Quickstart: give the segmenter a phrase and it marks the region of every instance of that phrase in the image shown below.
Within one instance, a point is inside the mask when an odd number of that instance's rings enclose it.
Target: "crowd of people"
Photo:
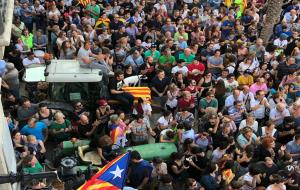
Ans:
[[[300,2],[296,1],[285,2],[279,21],[274,27],[273,33],[268,41],[263,41],[259,36],[264,25],[268,3],[264,0],[233,1],[225,0],[89,0],[87,5],[82,5],[81,1],[69,0],[15,0],[11,45],[5,49],[5,67],[0,71],[2,75],[2,101],[5,114],[11,134],[19,169],[29,173],[35,173],[43,171],[42,163],[49,161],[47,157],[48,144],[54,141],[56,145],[74,138],[91,140],[90,148],[96,151],[104,165],[114,158],[118,149],[128,146],[148,144],[151,140],[157,143],[175,143],[178,151],[171,154],[168,160],[155,156],[150,162],[142,159],[140,152],[132,151],[126,185],[135,189],[176,190],[204,190],[237,189],[246,190],[263,189],[272,190],[299,189],[300,179],[299,161],[300,157],[300,69]],[[48,109],[47,104],[37,102],[37,91],[45,91],[45,84],[26,84],[27,97],[20,91],[24,69],[44,64],[36,51],[47,53],[48,58],[70,60],[77,59],[82,68],[101,69],[109,96],[101,97],[95,103],[97,110],[90,110],[80,101],[73,103],[74,116],[65,116],[61,110]],[[141,98],[137,100],[133,95],[122,90],[125,78],[138,75],[147,76],[141,80],[141,85],[151,88],[151,101]],[[46,184],[33,183],[31,187],[37,189]],[[120,105],[109,104],[110,100],[118,100]],[[152,120],[154,114],[159,116],[157,121]]]

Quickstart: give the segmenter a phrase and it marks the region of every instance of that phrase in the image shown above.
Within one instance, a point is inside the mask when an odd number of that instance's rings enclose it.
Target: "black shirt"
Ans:
[[[292,74],[299,69],[299,67],[296,63],[291,65],[287,65],[284,61],[284,63],[280,63],[278,66],[278,71],[281,71],[279,72],[278,73],[278,79],[281,80],[285,75]]]
[[[85,138],[87,138],[86,134],[85,136],[86,133],[91,131],[92,129],[92,125],[93,124],[89,123],[84,125],[83,124],[79,124],[78,127],[78,136],[80,139]]]
[[[170,82],[170,80],[166,77],[161,80],[156,76],[155,76],[152,80],[150,84],[150,87],[154,87],[157,91],[157,92],[162,93],[169,84]],[[159,96],[154,92],[152,91],[153,96]]]
[[[131,10],[129,11],[133,10],[133,4],[130,2],[125,2],[121,4],[121,7],[125,9],[126,10]]]
[[[227,135],[229,136],[227,137],[224,136],[221,130],[218,130],[214,135],[212,132],[212,136],[211,134],[213,141],[213,145],[214,149],[218,147],[224,142],[228,142],[228,138],[230,136],[232,135]]]
[[[198,181],[199,181],[207,166],[207,163],[210,161],[205,157],[203,157],[197,156],[197,158],[195,157],[192,158],[193,162],[203,171],[201,171],[190,165],[189,170],[188,168],[188,172],[191,178],[196,179]]]
[[[122,81],[118,81],[117,79],[113,78],[109,81],[109,88],[110,90],[114,90],[121,91],[124,84],[124,83],[123,79]]]
[[[110,22],[109,26],[111,30],[118,30],[121,25],[122,27],[123,23],[120,21],[116,21],[118,22],[113,21],[111,22]]]
[[[278,133],[278,137],[277,142],[282,143],[280,144],[285,144],[291,141],[291,139],[292,141],[294,136],[293,134],[289,134],[284,136],[280,136],[280,133],[283,132],[287,132],[291,130],[292,129],[294,129],[296,133],[296,128],[295,126],[289,127],[288,128],[283,126],[284,125],[281,125],[277,127]]]
[[[261,179],[261,183],[260,185],[267,187],[269,185],[270,181],[269,179],[270,175],[274,174],[279,170],[277,165],[273,164],[271,167],[267,167],[264,162],[260,162],[255,166],[260,169],[261,172],[266,174],[266,176],[265,177]]]

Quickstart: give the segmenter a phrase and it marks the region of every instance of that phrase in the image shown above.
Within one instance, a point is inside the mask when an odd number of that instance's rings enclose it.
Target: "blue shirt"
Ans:
[[[146,177],[150,178],[153,168],[151,164],[147,161],[143,160],[141,162],[134,164],[133,164],[130,166],[131,172],[129,177],[130,181],[130,186],[136,188],[139,186]]]
[[[44,138],[43,131],[48,127],[42,122],[36,122],[35,127],[29,127],[29,125],[28,124],[23,127],[21,131],[20,131],[22,135],[34,135],[38,141],[39,140],[44,141],[45,136]]]
[[[295,140],[288,142],[286,146],[287,151],[291,154],[296,154],[300,153],[300,145],[297,144]],[[293,160],[298,159],[300,158],[299,156],[298,156],[293,158],[295,159]]]
[[[244,148],[245,145],[249,143],[249,142],[245,137],[243,134],[241,134],[237,137],[237,141],[240,146],[240,147]],[[257,138],[257,137],[253,132],[252,139],[252,143],[255,143]]]
[[[206,190],[215,190],[219,189],[219,184],[218,184],[216,179],[209,174],[202,176],[200,182]]]

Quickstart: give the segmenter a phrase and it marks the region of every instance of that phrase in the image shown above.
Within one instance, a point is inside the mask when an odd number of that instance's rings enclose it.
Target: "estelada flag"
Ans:
[[[127,175],[128,165],[130,158],[130,151],[119,156],[110,162],[101,169],[89,180],[79,188],[76,190],[116,190],[123,189],[126,179]]]
[[[79,4],[82,4],[83,6],[87,6],[90,2],[92,0],[79,0]]]

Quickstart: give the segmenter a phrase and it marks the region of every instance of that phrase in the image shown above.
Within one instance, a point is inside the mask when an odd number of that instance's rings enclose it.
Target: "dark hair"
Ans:
[[[234,166],[234,160],[227,160],[224,165],[222,169],[223,170],[232,169]]]
[[[171,113],[172,115],[172,112],[168,110],[166,110],[163,112],[163,116],[166,117],[170,115]]]
[[[14,137],[18,132],[19,134],[19,130],[15,129],[11,132],[11,136]]]
[[[110,49],[106,47],[102,47],[102,54],[110,54]]]
[[[27,97],[23,97],[20,99],[20,103],[22,106],[25,102],[30,101]]]
[[[286,116],[288,117],[284,117],[284,125],[288,125],[287,124],[295,122],[295,118],[292,116]]]
[[[131,160],[134,159],[139,160],[143,159],[142,158],[139,152],[134,150],[134,151],[131,152]]]
[[[218,80],[216,84],[215,83],[215,87],[216,95],[219,95],[224,96],[226,92],[225,82],[222,80]],[[227,69],[226,71],[228,71]]]
[[[221,53],[221,50],[220,49],[216,49],[214,53],[219,52]]]
[[[207,169],[207,172],[210,173],[214,172],[217,168],[217,165],[214,163],[210,163],[210,164]]]
[[[247,157],[252,157],[254,153],[254,146],[252,145],[247,145],[244,150],[245,150]]]
[[[30,52],[27,53],[27,55],[28,57],[34,55],[34,53],[30,51]]]
[[[228,142],[223,141],[225,142],[220,142],[219,149],[223,150],[228,147]]]
[[[183,122],[183,124],[185,131],[191,130],[192,128],[192,124],[189,122]]]
[[[237,101],[234,101],[234,105],[238,105],[236,104],[241,103],[243,102],[239,100],[235,100]]]
[[[295,140],[300,140],[300,134],[296,134],[295,136]]]
[[[11,113],[7,110],[4,111],[4,116],[7,117],[11,116]]]
[[[227,79],[231,79],[229,78],[234,77],[236,76],[232,73],[230,74],[228,74]]]
[[[140,104],[145,102],[144,101],[143,98],[139,97],[138,100],[139,105]]]
[[[163,161],[160,157],[156,156],[158,157],[153,157],[153,159],[152,160],[153,164],[161,164]]]
[[[29,154],[23,158],[22,165],[26,167],[27,166],[31,166],[29,164],[32,160],[34,157],[34,155],[30,154]]]
[[[121,70],[116,70],[114,74],[116,76],[114,77],[119,77],[120,75],[124,75],[124,72]]]
[[[174,160],[173,161],[182,159],[184,156],[184,154],[180,152],[173,152],[172,154],[171,152],[170,159],[170,160]]]
[[[64,41],[61,46],[61,49],[66,56],[67,50],[66,44],[70,41]]]
[[[173,139],[175,135],[175,132],[171,130],[169,130],[166,132],[166,136],[170,139]]]
[[[213,95],[214,94],[210,91],[207,91],[206,93],[206,97],[209,96]]]
[[[282,176],[278,174],[272,174],[271,177],[272,175],[272,179],[269,180],[274,184],[274,183],[277,184],[284,182],[284,180]]]
[[[143,114],[137,114],[136,117],[137,121],[139,119],[144,119],[144,118]]]
[[[156,72],[156,74],[158,74],[162,72],[164,72],[164,70],[160,69],[159,68]]]
[[[249,172],[251,176],[257,175],[258,174],[262,172],[259,170],[259,166],[258,168],[256,164],[253,164],[249,166]]]
[[[47,107],[47,104],[44,103],[40,103],[39,106],[39,108],[46,107]]]
[[[257,97],[262,91],[263,93],[263,90],[259,90],[257,91],[256,92]]]
[[[129,65],[124,66],[125,70],[129,69],[131,67],[132,69],[132,65],[129,64]]]
[[[196,180],[192,178],[187,178],[185,182],[186,188],[187,189],[193,186],[193,184]]]
[[[191,148],[191,152],[192,154],[196,154],[204,152],[203,149],[197,146],[192,146]]]

